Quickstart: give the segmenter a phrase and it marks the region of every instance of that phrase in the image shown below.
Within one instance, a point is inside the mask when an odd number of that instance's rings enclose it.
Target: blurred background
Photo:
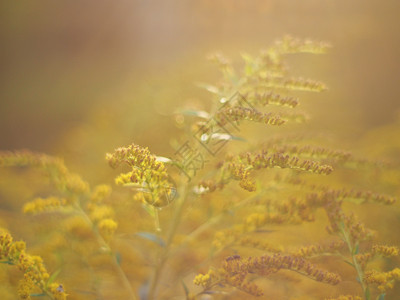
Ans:
[[[104,154],[118,146],[133,143],[149,146],[152,151],[159,154],[170,154],[169,138],[176,131],[171,113],[184,103],[208,97],[193,84],[200,81],[213,83],[218,77],[217,70],[204,59],[208,53],[218,50],[238,61],[242,51],[254,54],[286,34],[301,38],[310,38],[329,42],[333,47],[327,55],[294,57],[291,65],[295,74],[324,81],[331,88],[325,93],[303,97],[302,106],[310,98],[313,119],[321,128],[338,136],[344,141],[352,141],[372,130],[395,121],[400,105],[400,66],[399,1],[345,0],[251,0],[141,1],[137,0],[55,1],[44,0],[39,2],[2,1],[0,5],[0,61],[0,150],[29,149],[64,157],[68,166],[90,180],[101,174],[109,170],[104,160]]]
[[[132,143],[147,147],[155,154],[170,157],[175,153],[170,141],[184,135],[176,126],[174,112],[181,107],[190,106],[207,110],[213,97],[196,86],[196,82],[215,83],[220,77],[219,70],[205,58],[210,52],[221,51],[240,67],[241,53],[256,54],[285,35],[328,42],[333,46],[326,55],[293,55],[288,58],[292,74],[325,82],[330,90],[317,94],[299,92],[301,106],[312,117],[306,131],[323,132],[335,149],[343,149],[368,158],[391,158],[400,163],[400,33],[400,0],[375,1],[371,0],[173,0],[169,1],[139,0],[43,1],[0,1],[0,151],[26,149],[62,157],[71,172],[79,174],[93,186],[100,183],[113,185],[114,177],[122,170],[112,170],[105,161],[105,152],[112,152],[114,148]],[[0,227],[5,227],[27,242],[31,250],[42,255],[50,266],[57,265],[40,242],[47,239],[51,221],[56,233],[60,219],[32,219],[21,217],[23,204],[39,195],[47,195],[50,189],[39,174],[5,168],[0,171]],[[370,227],[378,230],[381,241],[399,244],[400,236],[393,228],[399,228],[399,209],[366,207],[369,222],[376,222]],[[339,179],[347,183],[353,180],[363,188],[386,192],[399,196],[398,168],[392,172],[384,172],[384,186],[379,186],[374,178],[350,173]],[[134,232],[131,222],[142,212],[119,205],[120,232]],[[249,127],[254,142],[268,137],[271,131]],[[74,273],[79,267],[62,276],[79,280]],[[19,276],[9,276],[14,282],[9,286],[16,286]],[[116,199],[122,199],[117,188]],[[81,287],[67,281],[70,287]],[[357,207],[357,214],[365,212]],[[306,229],[306,236],[314,233]]]

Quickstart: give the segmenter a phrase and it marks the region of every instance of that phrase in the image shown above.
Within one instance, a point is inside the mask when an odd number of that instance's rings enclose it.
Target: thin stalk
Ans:
[[[171,225],[168,232],[166,240],[166,244],[162,251],[161,251],[159,256],[158,263],[155,267],[154,273],[149,287],[149,293],[147,299],[150,300],[156,299],[157,288],[164,266],[168,260],[169,256],[170,247],[174,238],[179,224],[182,217],[183,208],[187,198],[186,191],[186,187],[187,186],[183,185],[181,195],[176,201],[176,205]]]
[[[352,244],[348,233],[345,229],[345,228],[344,224],[340,224],[341,233],[342,233],[344,240],[347,245],[351,255],[353,264],[355,269],[364,294],[366,300],[369,300],[370,298],[367,291],[368,287],[365,285],[364,278],[364,274],[362,269],[356,258],[354,251],[354,248]]]
[[[158,209],[156,207],[154,210],[154,214],[155,228],[157,232],[161,232],[162,230],[160,226],[159,217]]]
[[[94,224],[86,213],[81,207],[78,203],[76,207],[79,212],[88,224],[94,229],[93,231],[95,234],[97,240],[101,247],[108,253],[112,254],[112,261],[115,268],[124,286],[128,292],[129,294],[129,299],[133,300],[137,299],[130,283],[125,273],[122,269],[116,257],[113,253],[109,245],[95,228]]]

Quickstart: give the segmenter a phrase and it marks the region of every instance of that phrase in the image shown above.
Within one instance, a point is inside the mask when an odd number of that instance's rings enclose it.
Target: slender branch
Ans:
[[[95,234],[97,240],[101,247],[103,247],[106,251],[108,253],[112,255],[112,262],[124,286],[128,292],[129,294],[129,299],[133,300],[137,299],[130,283],[125,273],[122,269],[117,259],[109,245],[97,230],[95,230],[95,227],[93,223],[89,217],[79,204],[75,204],[78,211],[89,225],[94,229],[93,231]]]
[[[354,251],[354,248],[351,241],[348,233],[345,229],[345,228],[344,224],[340,224],[340,229],[344,240],[347,245],[352,258],[352,261],[355,269],[364,294],[366,300],[369,300],[370,297],[368,296],[367,291],[368,287],[365,285],[364,278],[364,274],[362,269],[359,263],[356,258]]]
[[[169,256],[170,247],[171,245],[182,216],[183,208],[187,198],[186,185],[182,185],[182,191],[180,194],[181,196],[176,200],[176,204],[171,226],[170,227],[168,233],[167,232],[166,244],[159,256],[158,262],[155,268],[154,272],[149,288],[149,293],[147,299],[150,300],[156,299],[157,289],[161,274]]]

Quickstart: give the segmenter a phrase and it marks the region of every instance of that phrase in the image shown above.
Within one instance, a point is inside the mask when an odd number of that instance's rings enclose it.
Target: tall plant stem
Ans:
[[[109,245],[104,239],[95,227],[93,223],[89,217],[79,204],[77,204],[76,207],[79,212],[86,222],[90,225],[94,232],[97,240],[99,244],[107,253],[111,254],[112,258],[112,262],[126,290],[128,291],[130,300],[137,300],[137,299],[130,283],[125,273],[122,269],[117,259]]]
[[[343,223],[341,224],[340,225],[340,229],[344,240],[346,244],[347,245],[352,258],[352,263],[357,273],[358,278],[360,283],[366,300],[370,300],[370,296],[368,291],[368,287],[366,285],[364,281],[364,274],[362,269],[359,263],[356,258],[356,255],[353,243],[352,243],[348,233]]]
[[[149,287],[149,291],[147,299],[150,300],[156,299],[157,289],[161,274],[166,263],[169,257],[169,254],[172,242],[174,238],[182,217],[183,208],[187,198],[186,189],[186,185],[183,185],[180,195],[176,201],[174,213],[173,217],[172,222],[168,231],[166,239],[166,244],[160,253],[157,265],[155,267],[154,273],[151,280]]]

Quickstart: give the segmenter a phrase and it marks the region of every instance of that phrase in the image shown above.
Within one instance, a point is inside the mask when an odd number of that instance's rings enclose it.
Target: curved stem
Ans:
[[[347,245],[351,255],[353,264],[355,269],[356,269],[357,275],[363,291],[366,300],[369,300],[370,296],[369,298],[368,291],[367,293],[368,288],[365,284],[363,271],[361,267],[356,258],[354,251],[354,247],[351,241],[348,233],[345,229],[345,228],[344,224],[340,224],[340,229],[344,240]]]
[[[176,205],[174,213],[173,220],[168,232],[166,240],[166,245],[163,249],[159,256],[158,263],[155,268],[153,276],[149,287],[149,291],[147,299],[150,300],[156,299],[157,289],[161,274],[163,270],[164,266],[168,259],[169,255],[170,247],[181,219],[182,215],[183,208],[187,198],[186,191],[186,185],[183,185],[181,195],[176,201]]]
[[[78,211],[89,225],[93,228],[93,231],[100,246],[108,253],[112,255],[112,261],[115,268],[124,286],[128,292],[129,294],[129,299],[133,300],[137,299],[130,283],[125,273],[122,269],[116,257],[112,251],[109,245],[95,228],[94,224],[86,213],[81,207],[78,203],[76,207]]]

